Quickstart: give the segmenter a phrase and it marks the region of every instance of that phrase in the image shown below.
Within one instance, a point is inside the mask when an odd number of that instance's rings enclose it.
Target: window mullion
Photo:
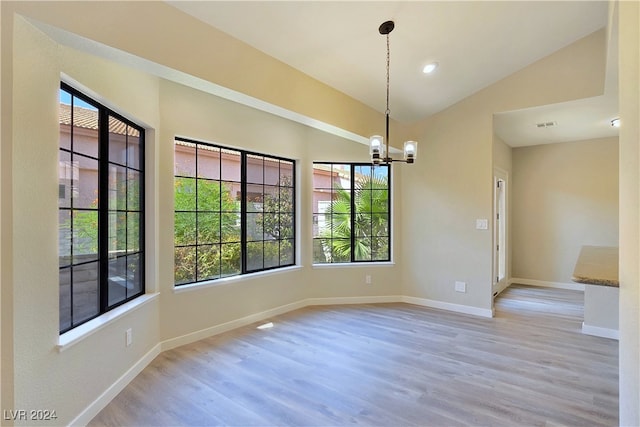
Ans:
[[[241,208],[240,212],[241,218],[241,274],[247,274],[247,259],[248,255],[247,242],[247,204],[246,200],[247,188],[247,152],[241,152],[241,180],[240,202]]]
[[[355,207],[355,164],[350,164],[350,212],[351,210],[350,219],[350,227],[351,249],[350,254],[351,258],[351,262],[355,262],[355,220],[356,216]]]
[[[297,210],[297,197],[296,190],[297,186],[295,185],[297,177],[296,164],[295,166],[295,162],[292,166],[292,181],[291,185],[292,197],[291,196],[292,204],[290,208],[292,216],[292,229],[293,243],[292,247],[293,253],[293,264],[296,264],[297,260],[296,246],[297,244],[297,232],[296,234],[297,221],[295,213]]]
[[[74,263],[74,207],[75,201],[73,195],[73,177],[72,179],[70,199],[70,234],[71,232],[70,241],[70,277],[69,281],[70,293],[70,320],[69,329],[74,328],[74,309],[73,311],[74,303],[74,272],[75,268]],[[70,160],[73,165],[74,158],[74,106],[75,96],[71,95],[70,100],[71,104],[70,113]]]
[[[388,241],[387,248],[387,260],[391,261],[392,232],[392,223],[391,200],[391,196],[392,176],[391,163],[387,167],[387,190],[386,188],[387,196],[387,237]]]
[[[108,305],[109,256],[108,238],[109,240],[109,209],[108,202],[109,180],[109,129],[108,114],[102,109],[98,109],[99,128],[98,137],[98,174],[99,178],[98,191],[98,242],[99,264],[98,293],[99,295],[100,313],[106,312]]]
[[[281,234],[282,226],[281,221],[282,217],[281,216],[282,212],[281,208],[282,204],[281,195],[281,161],[278,161],[278,177],[277,186],[278,196],[277,211],[276,213],[278,217],[277,223],[278,231],[277,241],[278,249],[278,264],[281,260],[281,254],[282,232]]]
[[[195,150],[195,167],[194,180],[195,188],[194,186],[195,196],[195,213],[194,211],[195,218],[195,243],[194,247],[195,253],[195,257],[194,261],[195,265],[195,270],[194,272],[196,281],[198,280],[199,262],[199,256],[198,256],[200,247],[198,238],[199,234],[199,219],[200,215],[199,204],[199,188],[198,165],[198,161],[199,147],[200,146],[196,145]]]
[[[262,244],[262,268],[260,269],[265,269],[265,252],[266,246],[264,230],[265,217],[268,213],[265,211],[266,199],[266,194],[265,171],[265,161],[264,157],[261,158],[262,182],[262,222],[260,227],[262,231],[261,246]]]
[[[138,250],[140,266],[140,281],[144,294],[146,287],[146,232],[146,221],[145,214],[146,210],[145,181],[146,162],[145,145],[144,143],[139,145],[139,157],[140,161],[139,168],[139,187],[138,200],[139,220]],[[140,128],[139,133],[139,141],[145,141],[145,131]]]

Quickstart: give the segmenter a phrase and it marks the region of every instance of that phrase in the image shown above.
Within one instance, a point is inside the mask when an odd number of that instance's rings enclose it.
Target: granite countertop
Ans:
[[[616,287],[619,287],[618,268],[618,264],[619,254],[618,247],[592,246],[583,246],[577,261],[572,278],[574,282],[586,284]]]

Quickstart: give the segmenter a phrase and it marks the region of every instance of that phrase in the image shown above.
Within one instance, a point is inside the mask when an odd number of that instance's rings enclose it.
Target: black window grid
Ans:
[[[181,281],[175,280],[175,286],[180,286],[232,276],[276,269],[295,265],[296,260],[295,251],[296,244],[295,197],[295,161],[291,159],[238,149],[233,149],[214,144],[180,137],[176,137],[175,141],[195,145],[195,176],[180,174],[175,174],[173,178],[182,179],[191,179],[209,181],[217,181],[214,179],[198,177],[198,150],[202,147],[214,148],[220,150],[219,163],[219,174],[221,183],[233,184],[239,184],[240,188],[239,199],[241,209],[232,211],[203,210],[199,209],[198,199],[199,195],[197,184],[195,188],[195,210],[174,209],[176,214],[185,213],[192,213],[196,215],[196,242],[192,244],[175,244],[175,250],[189,248],[195,251],[194,263],[191,269],[194,280]],[[291,214],[291,237],[286,239],[277,239],[280,245],[278,249],[278,259],[281,260],[281,241],[285,241],[291,245],[291,256],[289,262],[280,262],[276,265],[265,267],[264,250],[263,251],[262,268],[253,268],[248,262],[248,248],[250,244],[256,244],[259,240],[250,240],[248,232],[247,216],[256,212],[248,212],[247,187],[260,185],[265,186],[264,159],[278,162],[278,175],[281,176],[281,163],[287,163],[291,165],[291,185],[287,186],[280,185],[280,179],[274,187],[291,189],[291,211],[285,212]],[[232,242],[222,242],[222,217],[219,223],[220,227],[219,233],[220,241],[212,245],[240,244],[240,265],[237,273],[224,274],[222,260],[218,277],[212,276],[198,278],[199,264],[198,251],[200,247],[211,246],[211,242],[199,243],[197,239],[199,234],[198,229],[200,223],[197,220],[197,215],[202,213],[239,214],[240,239]],[[234,152],[239,154],[240,160],[240,181],[222,180],[223,162],[223,150],[227,152]],[[260,157],[263,163],[262,172],[262,183],[256,182],[248,182],[247,175],[247,165],[249,157],[253,158]],[[220,209],[222,204],[222,197],[220,197]],[[261,213],[271,213],[262,211]]]
[[[350,203],[349,210],[345,213],[337,213],[332,211],[324,212],[314,211],[312,215],[323,215],[329,219],[328,223],[332,225],[335,218],[342,216],[349,218],[351,232],[348,238],[334,235],[333,226],[330,226],[331,233],[328,238],[315,236],[313,240],[318,242],[325,241],[330,241],[331,258],[327,263],[382,262],[389,262],[391,258],[391,171],[390,165],[382,165],[374,166],[369,163],[346,163],[324,162],[314,162],[313,165],[326,165],[329,169],[331,177],[334,172],[334,166],[342,167],[347,166],[349,171],[349,180],[350,184],[348,190],[338,185],[332,178],[330,187],[314,187],[314,191],[328,191],[331,195],[331,201],[335,200],[334,195],[341,191],[347,191],[350,195]],[[387,235],[376,234],[373,238],[373,221],[369,222],[370,239],[386,239],[386,250],[383,256],[374,256],[373,251],[369,259],[357,258],[355,248],[359,238],[363,237],[356,234],[354,225],[357,219],[356,202],[356,169],[371,168],[369,173],[372,178],[375,168],[386,168],[386,174],[387,182],[386,189],[365,189],[361,191],[370,193],[371,198],[375,191],[387,192],[386,210],[378,211],[373,210],[366,212],[371,215],[386,215]],[[336,255],[334,241],[348,241],[350,247],[348,260]],[[345,168],[336,168],[335,173],[343,172]],[[318,245],[314,245],[314,251],[318,249]]]
[[[65,270],[69,272],[69,324],[60,328],[60,334],[67,332],[145,293],[144,248],[144,129],[131,121],[92,99],[66,83],[61,82],[60,89],[68,94],[71,100],[70,113],[70,148],[59,147],[59,151],[68,153],[72,162],[76,156],[97,161],[98,165],[98,195],[96,208],[74,207],[75,198],[70,196],[69,206],[59,207],[58,211],[69,212],[70,223],[69,234],[69,263],[59,264],[59,269],[62,274]],[[125,298],[109,304],[109,270],[108,219],[109,209],[107,201],[109,193],[108,184],[108,173],[109,157],[109,128],[108,124],[109,116],[117,119],[138,132],[138,141],[140,168],[126,167],[134,170],[139,173],[139,209],[135,211],[139,216],[138,232],[139,240],[138,246],[139,250],[134,253],[127,252],[124,256],[137,256],[139,265],[139,291],[125,296]],[[94,314],[75,321],[74,305],[74,270],[94,263],[98,263],[97,290],[97,309]],[[75,98],[97,109],[98,149],[98,157],[74,151],[75,133],[75,119],[74,114]],[[74,212],[97,212],[97,256],[86,261],[74,262]],[[121,212],[132,212],[126,209]],[[129,226],[125,222],[125,229]],[[128,248],[127,241],[124,246]],[[128,237],[126,230],[124,235]]]

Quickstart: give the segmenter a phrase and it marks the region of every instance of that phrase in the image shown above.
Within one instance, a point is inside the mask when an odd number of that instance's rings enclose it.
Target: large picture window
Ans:
[[[175,196],[174,236],[175,250],[174,278],[176,286],[216,279],[223,277],[278,268],[295,264],[295,187],[294,162],[290,160],[216,146],[211,144],[175,138]]]
[[[59,168],[58,197],[59,205],[59,331],[63,333],[144,293],[144,129],[138,126],[62,82],[59,94],[60,107]]]
[[[373,166],[369,164],[325,163],[314,163],[313,170],[313,255],[314,263],[336,263],[390,261],[390,170],[388,165]]]

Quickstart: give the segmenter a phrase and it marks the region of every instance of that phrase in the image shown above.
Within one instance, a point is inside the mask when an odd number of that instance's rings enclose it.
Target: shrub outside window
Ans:
[[[175,202],[174,233],[175,252],[174,277],[176,286],[288,266],[295,264],[295,174],[294,161],[180,138],[175,138],[174,198]]]
[[[315,264],[362,262],[379,262],[390,261],[390,169],[388,165],[373,166],[369,164],[335,163],[314,163],[313,170],[314,191],[313,196],[313,259]]]

